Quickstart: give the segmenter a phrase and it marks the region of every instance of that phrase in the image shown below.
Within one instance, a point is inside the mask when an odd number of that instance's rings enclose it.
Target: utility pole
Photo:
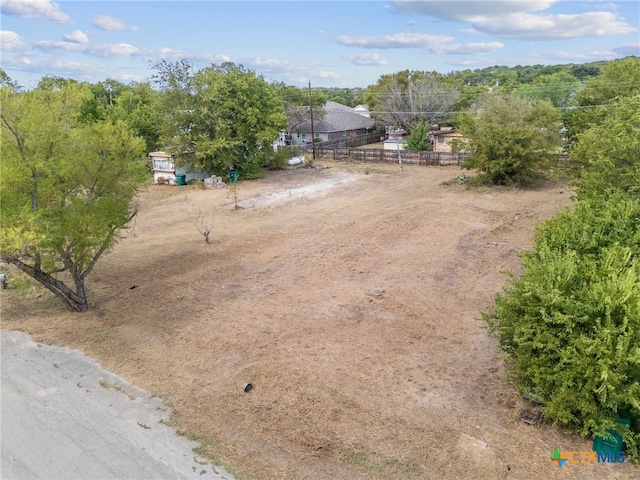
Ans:
[[[312,100],[311,85],[309,81],[309,92],[310,114],[311,125],[312,145],[312,158],[315,162],[316,157],[315,142],[314,126],[313,113]]]
[[[398,128],[397,145],[397,150],[398,162],[400,167],[400,171],[402,174],[402,169],[403,165],[402,164],[402,160],[400,152],[400,136],[399,138],[401,127]]]

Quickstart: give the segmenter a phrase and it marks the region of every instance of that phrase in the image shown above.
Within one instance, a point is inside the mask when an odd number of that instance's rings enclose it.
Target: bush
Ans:
[[[533,103],[514,95],[503,96],[490,94],[481,104],[476,115],[468,113],[461,117],[459,130],[467,140],[466,148],[470,150],[470,156],[465,160],[463,168],[478,170],[478,180],[483,183],[497,185],[528,185],[541,176],[561,143],[559,115],[549,102],[539,102]]]
[[[565,211],[538,227],[535,239],[535,251],[521,254],[523,272],[519,279],[510,274],[511,286],[496,296],[494,310],[481,314],[492,331],[497,334],[501,347],[508,357],[508,366],[516,384],[521,392],[543,400],[543,415],[557,423],[577,428],[583,435],[606,435],[607,430],[615,428],[618,416],[629,414],[632,420],[631,427],[622,431],[630,456],[637,459],[640,436],[640,200],[627,194],[617,193],[607,198],[599,197],[579,202],[573,211]]]

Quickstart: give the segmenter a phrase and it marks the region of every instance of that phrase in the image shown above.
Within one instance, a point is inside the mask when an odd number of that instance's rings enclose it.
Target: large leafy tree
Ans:
[[[261,165],[265,164],[265,157],[273,153],[272,144],[275,138],[287,125],[282,103],[273,85],[268,84],[262,77],[240,65],[229,63],[213,65],[195,72],[186,61],[175,64],[162,63],[156,66],[158,72],[157,79],[167,102],[165,108],[164,139],[170,153],[174,154],[179,161],[185,162],[211,173],[222,175],[231,167],[236,169],[241,177],[249,178],[259,175]]]
[[[531,83],[523,84],[518,87],[517,92],[525,98],[532,101],[541,100],[548,100],[556,107],[570,107],[575,101],[575,97],[580,85],[578,79],[571,74],[563,71],[547,75],[541,75],[535,78]]]
[[[134,135],[145,139],[147,152],[154,151],[160,147],[159,135],[160,136],[161,111],[160,94],[151,88],[150,83],[133,83],[126,85],[111,79],[89,85],[93,95],[83,107],[83,119],[88,122],[99,120],[123,121],[129,125]]]
[[[573,145],[581,133],[597,125],[605,119],[608,114],[608,109],[611,104],[618,99],[629,98],[640,94],[640,57],[627,57],[626,58],[610,62],[603,65],[600,75],[587,78],[583,89],[578,91],[576,95],[576,108],[568,110],[563,117],[567,128],[568,145]]]
[[[480,104],[475,113],[467,113],[461,116],[459,130],[467,140],[466,148],[472,153],[465,161],[464,168],[478,170],[478,179],[483,183],[499,185],[526,185],[540,175],[561,144],[559,115],[549,102],[530,102],[515,94],[507,95],[492,94],[486,97]]]
[[[578,165],[576,185],[578,198],[604,195],[613,190],[621,190],[640,197],[640,95],[628,98],[621,97],[617,102],[606,108],[606,115],[600,123],[580,134],[570,151],[571,160]]]
[[[132,135],[128,125],[122,122],[98,121],[88,123],[79,121],[83,107],[91,96],[89,87],[75,82],[44,82],[37,88],[28,92],[18,92],[9,88],[0,88],[1,102],[2,162],[0,166],[2,195],[0,238],[0,255],[3,261],[12,264],[53,292],[72,311],[84,311],[88,309],[85,280],[103,253],[112,247],[134,214],[130,203],[146,173],[143,160],[144,142]]]
[[[518,278],[511,276],[511,285],[496,297],[495,309],[483,314],[491,329],[498,334],[501,346],[508,356],[508,365],[521,392],[532,394],[541,400],[545,416],[561,424],[578,428],[582,434],[605,435],[608,430],[616,427],[617,416],[632,415],[631,429],[622,431],[632,456],[637,456],[637,447],[640,441],[640,297],[640,200],[622,192],[617,192],[607,197],[593,197],[578,202],[574,211],[564,211],[537,228],[534,251],[521,254],[523,274]]]

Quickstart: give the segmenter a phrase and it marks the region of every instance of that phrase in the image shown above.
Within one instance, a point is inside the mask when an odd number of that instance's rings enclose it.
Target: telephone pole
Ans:
[[[311,127],[312,143],[312,158],[315,162],[316,157],[315,142],[314,126],[313,113],[312,100],[311,85],[309,81],[309,92],[310,114]]]

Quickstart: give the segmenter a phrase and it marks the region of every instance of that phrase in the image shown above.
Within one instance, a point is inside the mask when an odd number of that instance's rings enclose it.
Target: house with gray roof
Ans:
[[[353,108],[333,101],[328,101],[324,107],[324,116],[320,118],[314,118],[313,132],[317,142],[323,142],[348,139],[354,136],[358,136],[370,133],[373,129],[375,121],[368,116],[368,109],[361,105]],[[294,145],[308,144],[312,143],[311,123],[310,120],[299,125],[295,130],[291,132],[291,140]]]

